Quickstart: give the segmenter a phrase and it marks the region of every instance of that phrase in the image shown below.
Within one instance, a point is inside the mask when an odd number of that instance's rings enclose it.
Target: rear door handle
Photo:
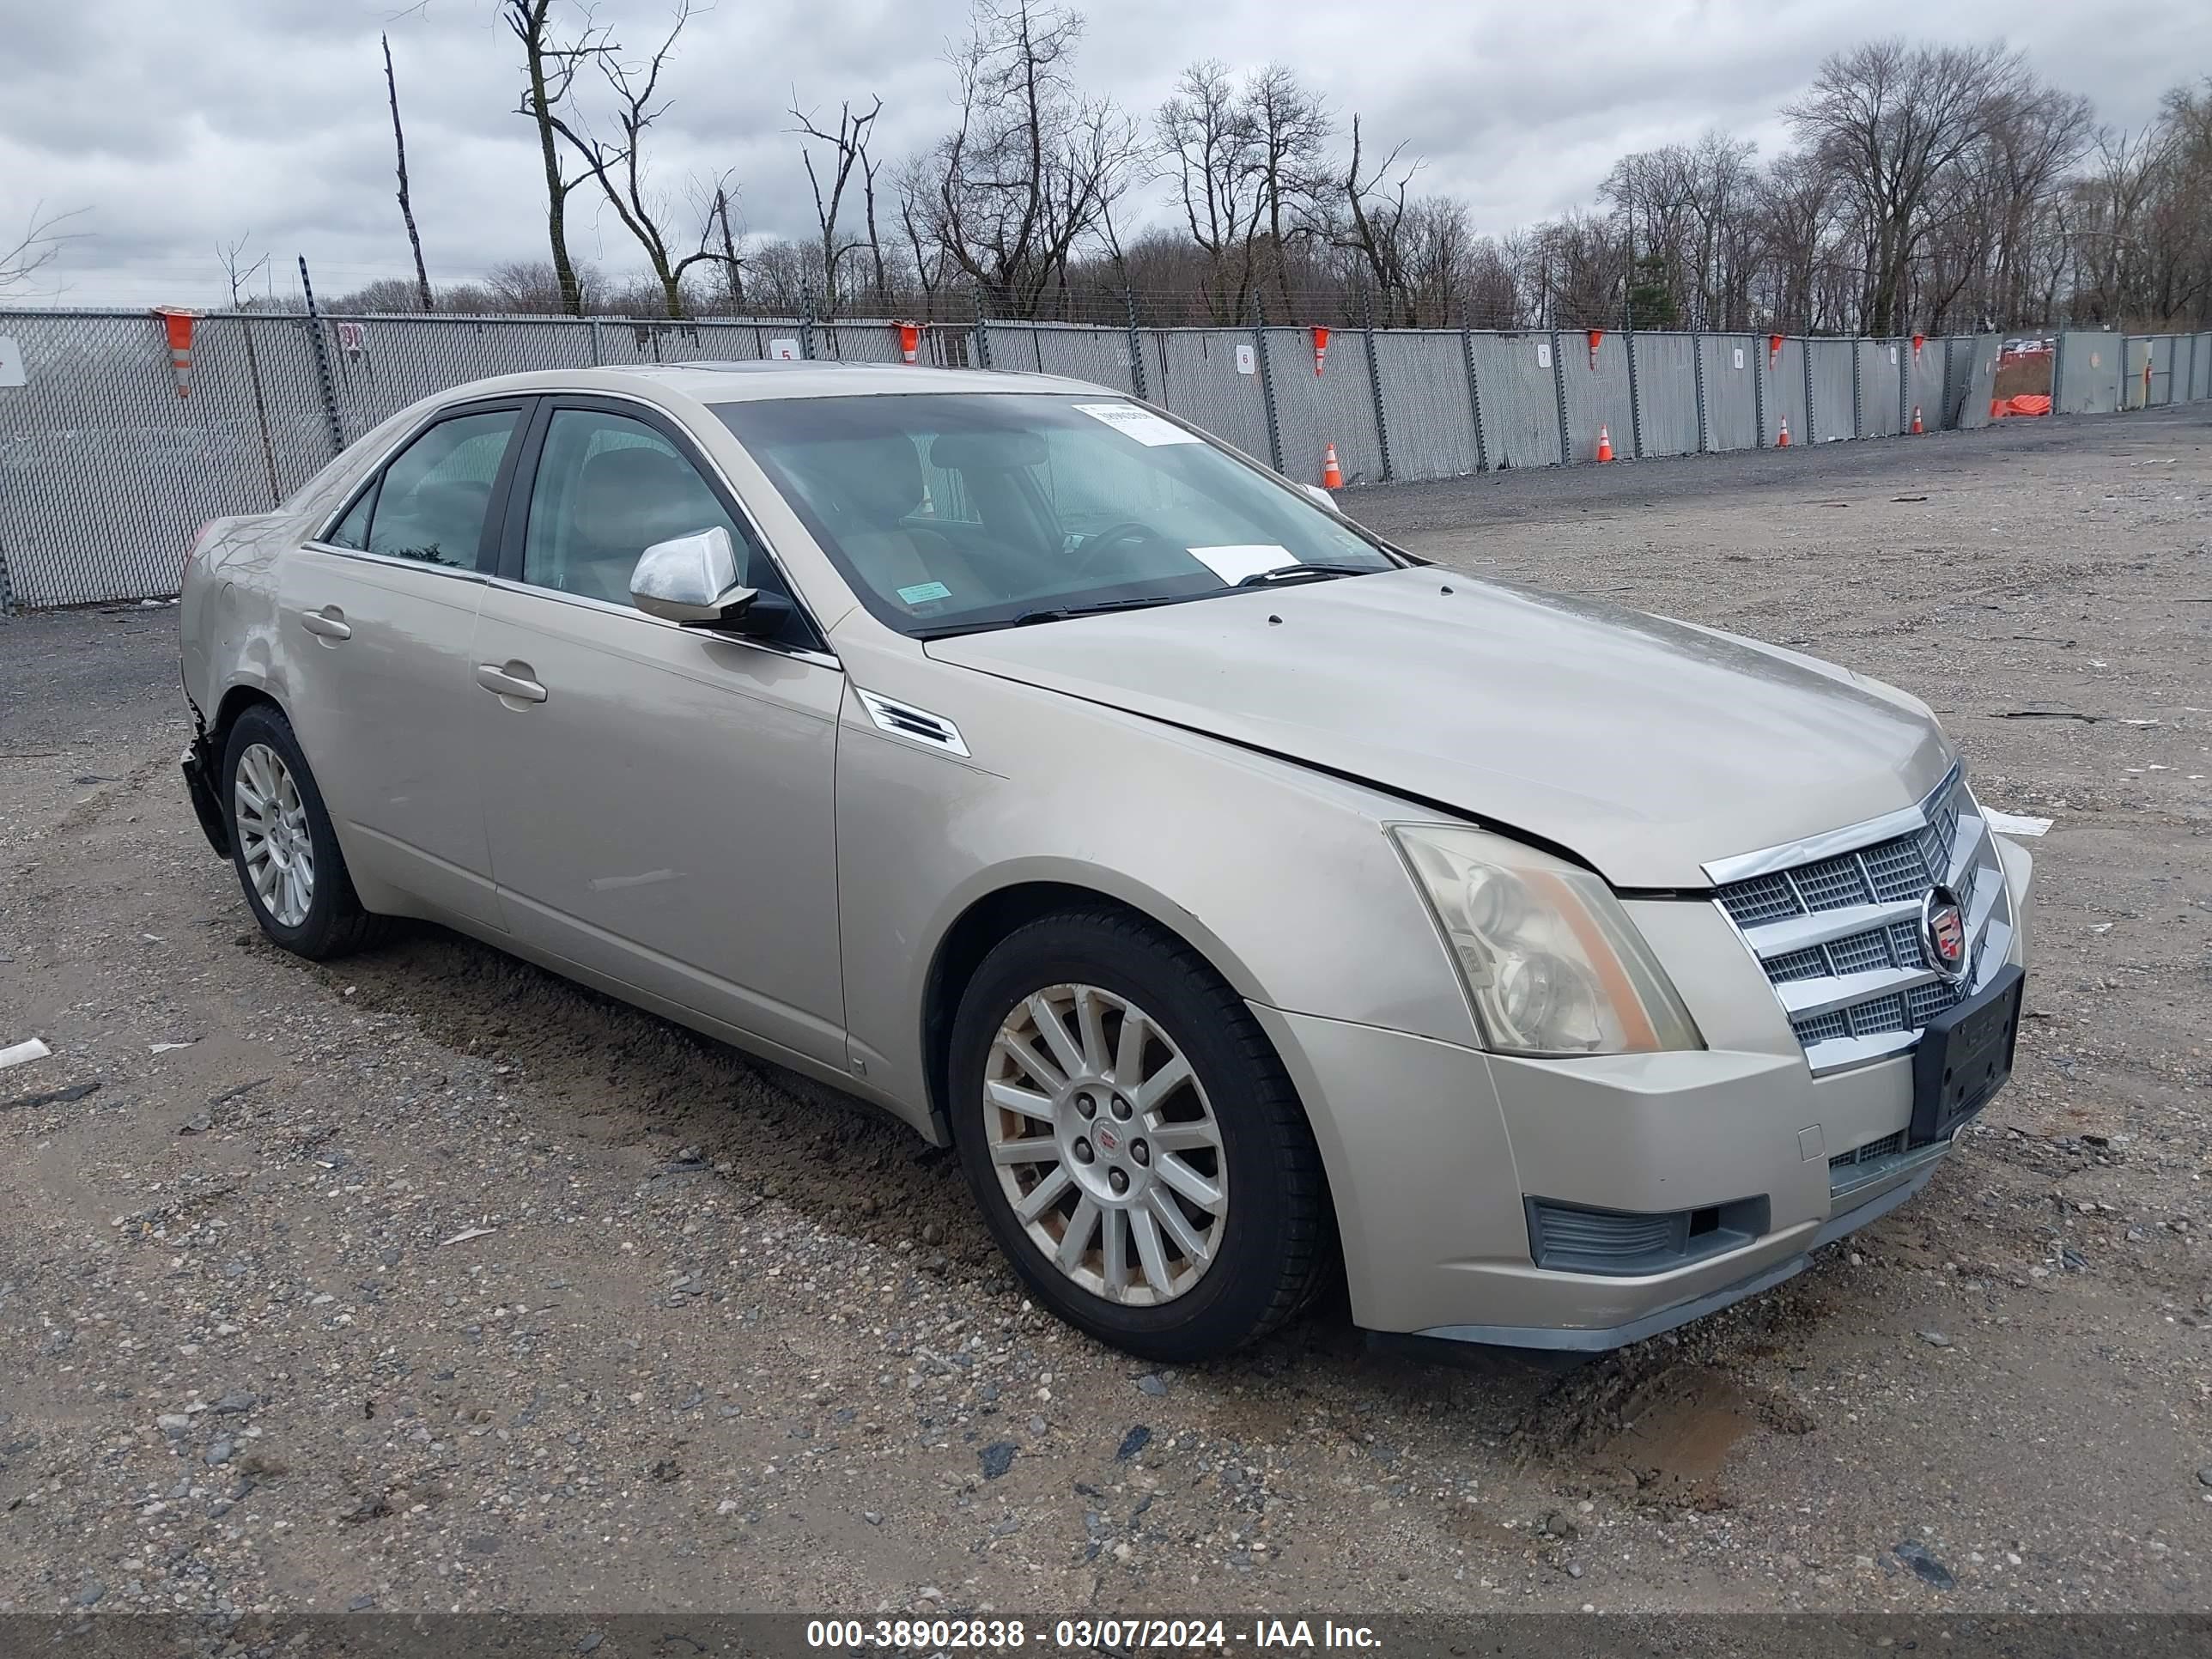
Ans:
[[[549,693],[544,686],[529,677],[530,670],[526,664],[511,662],[506,665],[479,664],[475,670],[476,681],[480,686],[501,696],[534,703],[543,703],[548,700]]]
[[[334,605],[329,605],[318,611],[303,612],[300,620],[307,631],[329,640],[340,641],[350,639],[351,628],[343,618],[343,611]]]

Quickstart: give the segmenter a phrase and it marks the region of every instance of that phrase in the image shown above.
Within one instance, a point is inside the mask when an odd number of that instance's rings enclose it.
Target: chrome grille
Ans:
[[[1960,896],[1975,944],[1973,984],[1982,983],[2002,964],[2011,945],[2011,921],[1995,846],[1957,769],[1916,807],[1808,842],[1710,864],[1719,901],[1759,959],[1816,1073],[1906,1051],[1927,1022],[1970,993],[1937,975],[1921,944],[1921,906],[1930,887],[1942,881]]]

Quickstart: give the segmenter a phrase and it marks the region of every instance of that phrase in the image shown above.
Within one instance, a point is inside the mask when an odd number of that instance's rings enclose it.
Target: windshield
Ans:
[[[1100,394],[929,394],[750,401],[715,405],[715,411],[768,474],[875,615],[902,632],[925,636],[1115,607],[1209,598],[1247,583],[1389,569],[1397,562],[1342,520],[1187,430],[1127,400]]]

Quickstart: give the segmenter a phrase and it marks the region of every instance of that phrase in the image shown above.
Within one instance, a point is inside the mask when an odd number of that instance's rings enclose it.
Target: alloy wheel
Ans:
[[[282,757],[270,745],[255,742],[240,753],[234,784],[235,817],[242,862],[253,890],[272,919],[287,928],[304,924],[314,898],[314,848],[305,805],[294,777]]]
[[[1200,1080],[1182,1053],[1156,1021],[1128,999],[1089,984],[1046,986],[1015,1005],[991,1044],[983,1090],[988,1156],[1018,1221],[1061,1274],[1090,1293],[1126,1306],[1158,1305],[1188,1292],[1218,1258],[1228,1212],[1227,1170],[1219,1124]]]

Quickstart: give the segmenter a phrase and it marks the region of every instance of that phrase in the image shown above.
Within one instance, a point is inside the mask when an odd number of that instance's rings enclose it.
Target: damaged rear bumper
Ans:
[[[204,734],[198,734],[185,750],[179,763],[186,789],[200,827],[215,853],[227,860],[232,854],[228,821],[222,810],[214,780],[217,768],[212,748]]]

